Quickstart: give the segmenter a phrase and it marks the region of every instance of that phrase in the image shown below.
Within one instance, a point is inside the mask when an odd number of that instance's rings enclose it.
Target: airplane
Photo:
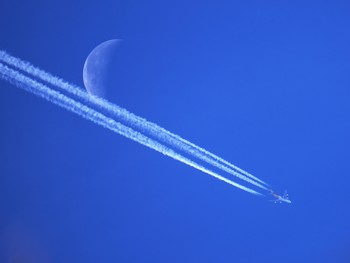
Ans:
[[[287,193],[287,189],[284,193],[283,196],[281,196],[277,194],[273,191],[271,189],[271,195],[276,199],[272,200],[269,200],[275,203],[281,203],[283,202],[288,203],[292,203],[291,200],[290,201]]]

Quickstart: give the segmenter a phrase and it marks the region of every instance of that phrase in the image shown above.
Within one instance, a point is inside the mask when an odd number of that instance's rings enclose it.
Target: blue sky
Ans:
[[[82,86],[82,70],[85,59],[92,49],[105,40],[116,38],[123,39],[118,51],[115,72],[117,86],[111,92],[111,101],[170,130],[226,159],[267,182],[278,192],[288,191],[293,203],[278,205],[268,202],[269,197],[257,197],[225,184],[189,167],[95,125],[73,114],[4,82],[0,82],[0,117],[2,121],[0,141],[0,207],[0,262],[15,262],[19,257],[29,262],[282,262],[349,262],[350,228],[348,158],[350,124],[349,119],[350,19],[350,5],[345,1],[88,1],[11,1],[0,2],[0,48],[68,81]]]

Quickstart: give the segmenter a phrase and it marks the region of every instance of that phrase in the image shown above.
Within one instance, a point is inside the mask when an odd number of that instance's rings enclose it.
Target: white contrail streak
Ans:
[[[15,70],[11,69],[0,62],[0,78],[4,79],[20,88],[32,93],[68,110],[77,114],[84,118],[89,120],[103,127],[111,130],[152,149],[201,171],[231,185],[253,194],[257,195],[261,195],[260,193],[249,188],[241,185],[225,178],[179,154],[169,148],[126,126],[79,102],[59,92],[52,89],[47,86],[32,79]]]
[[[5,52],[0,50],[0,60],[22,71],[46,82],[74,95],[80,100],[98,107],[102,110],[121,120],[126,122],[128,125],[141,130],[151,136],[180,150],[212,165],[245,181],[263,189],[270,190],[261,184],[269,185],[268,184],[245,171],[221,158],[167,130],[157,125],[131,113],[124,109],[103,99],[89,95],[78,87],[70,84],[34,66],[29,63],[9,55]]]

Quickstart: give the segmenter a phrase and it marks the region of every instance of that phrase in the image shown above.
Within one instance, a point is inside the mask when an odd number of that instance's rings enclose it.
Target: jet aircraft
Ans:
[[[271,189],[271,194],[275,199],[273,200],[269,200],[275,203],[281,203],[283,202],[288,203],[292,203],[288,196],[287,189],[284,193],[283,196],[279,195],[273,191]]]

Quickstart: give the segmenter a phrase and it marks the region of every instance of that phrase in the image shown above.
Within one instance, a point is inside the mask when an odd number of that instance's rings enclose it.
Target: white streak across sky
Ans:
[[[168,147],[164,143],[191,156],[199,159],[239,178],[249,183],[265,190],[270,190],[262,184],[269,185],[261,180],[221,158],[167,130],[159,126],[133,114],[118,106],[100,98],[90,95],[78,87],[70,84],[26,62],[12,56],[3,51],[0,51],[0,77],[5,80],[9,81],[13,84],[77,114],[102,126],[140,143],[166,155],[182,162],[243,190],[255,194],[261,194],[251,189],[236,183],[219,175],[176,152]],[[6,64],[15,68],[11,70]],[[60,90],[54,90],[51,86]],[[119,122],[118,121],[124,122],[125,125]],[[133,130],[138,129],[140,132]]]

